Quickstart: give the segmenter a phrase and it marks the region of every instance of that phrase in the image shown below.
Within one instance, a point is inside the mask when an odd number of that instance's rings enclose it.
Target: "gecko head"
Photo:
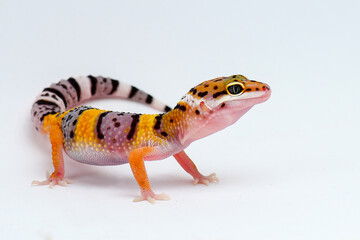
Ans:
[[[254,106],[265,101],[270,97],[271,93],[270,87],[264,83],[248,79],[241,75],[234,75],[229,77],[222,77],[203,82],[190,90],[188,94],[193,96],[196,101],[201,102],[210,110],[226,109],[226,105],[230,110],[234,111]]]
[[[237,109],[241,109],[251,107],[257,104],[264,102],[270,98],[271,92],[269,85],[254,80],[250,80],[245,77],[241,75],[233,75],[233,76],[226,78],[222,81],[223,93],[217,98],[213,96],[213,100],[211,104],[215,107],[216,105],[221,108],[225,104],[233,108],[233,112]]]
[[[195,130],[193,136],[189,136],[189,141],[193,141],[218,131],[234,123],[249,110],[255,105],[266,101],[270,97],[271,93],[270,87],[264,83],[248,79],[241,75],[235,75],[228,77],[222,77],[206,81],[191,89],[187,94],[184,99],[192,108],[196,114],[200,125],[203,126]]]

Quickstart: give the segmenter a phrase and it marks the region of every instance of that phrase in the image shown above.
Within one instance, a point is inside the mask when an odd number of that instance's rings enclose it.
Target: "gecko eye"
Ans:
[[[228,85],[226,89],[228,93],[228,94],[233,95],[237,95],[241,94],[244,90],[244,88],[241,84],[237,83],[233,83],[235,84]]]

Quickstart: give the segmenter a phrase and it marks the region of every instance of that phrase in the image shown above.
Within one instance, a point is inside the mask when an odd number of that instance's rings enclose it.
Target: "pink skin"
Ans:
[[[201,109],[207,108],[208,115],[197,123],[192,125],[190,129],[187,132],[192,134],[185,135],[181,141],[184,147],[184,148],[194,141],[205,137],[221,130],[233,124],[237,121],[255,105],[264,102],[269,99],[271,95],[271,91],[269,87],[269,89],[265,89],[259,93],[257,97],[253,98],[247,98],[243,99],[241,98],[230,101],[226,101],[226,107],[221,108],[221,104],[219,104],[211,110],[205,106]]]
[[[209,176],[205,176],[200,173],[197,168],[193,162],[187,155],[184,151],[182,151],[174,155],[175,158],[182,168],[194,178],[194,182],[192,183],[196,184],[201,183],[207,185],[211,182],[217,182],[219,181],[215,173],[210,174]]]
[[[135,202],[143,201],[147,201],[153,204],[155,204],[156,200],[170,200],[170,197],[164,193],[159,194],[155,194],[152,190],[141,191],[141,196],[134,199],[132,200]]]

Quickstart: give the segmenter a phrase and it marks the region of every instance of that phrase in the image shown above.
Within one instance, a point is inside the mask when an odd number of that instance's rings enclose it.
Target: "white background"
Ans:
[[[1,90],[0,143],[1,153],[0,176],[0,239],[235,239],[360,239],[360,174],[359,142],[360,78],[359,74],[360,44],[359,24],[360,2],[356,1],[307,0],[295,1],[276,0],[272,1],[85,1],[5,1],[0,2],[0,72]],[[36,133],[31,124],[29,113],[33,101],[43,88],[63,78],[88,74],[103,75],[122,80],[139,87],[172,106],[192,87],[205,80],[221,76],[240,74],[269,84],[273,92],[269,101],[255,107],[234,125],[220,132],[192,144],[186,151],[205,175],[215,171],[220,179],[218,184],[192,186],[191,177],[184,172],[173,158],[146,163],[153,190],[170,194],[173,200],[152,205],[146,202],[133,203],[132,199],[140,193],[128,165],[109,167],[85,166],[66,158],[66,175],[74,183],[65,188],[29,187],[33,179],[43,180],[47,170],[52,171],[50,146],[46,138]],[[94,106],[107,109],[137,112],[155,112],[150,109],[122,100],[107,100],[89,103]]]

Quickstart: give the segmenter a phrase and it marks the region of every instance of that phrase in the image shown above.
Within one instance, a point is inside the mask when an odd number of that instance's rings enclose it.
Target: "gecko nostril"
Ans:
[[[268,90],[270,90],[270,87],[266,86],[263,86],[262,89],[263,91]]]

